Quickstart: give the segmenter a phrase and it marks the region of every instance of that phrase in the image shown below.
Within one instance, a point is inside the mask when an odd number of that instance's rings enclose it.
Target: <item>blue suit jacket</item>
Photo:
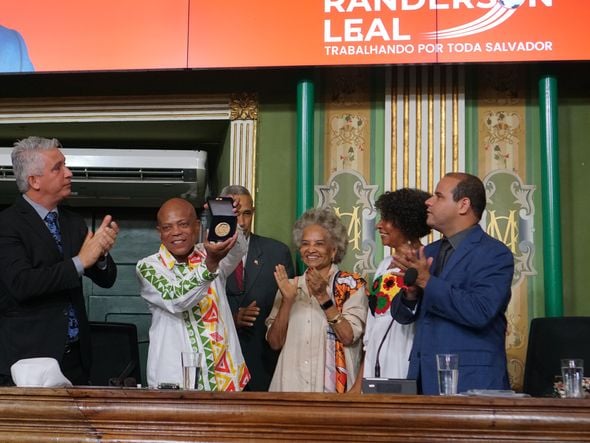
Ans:
[[[459,376],[458,391],[463,392],[470,389],[509,389],[505,347],[506,322],[505,313],[510,297],[514,265],[513,254],[504,244],[484,233],[480,226],[476,224],[451,256],[439,277],[432,276],[426,286],[418,308],[416,334],[410,357],[408,378],[420,380],[423,394],[439,394],[435,354],[440,353],[455,353],[459,355]],[[428,257],[437,257],[441,240],[427,246],[424,251]]]

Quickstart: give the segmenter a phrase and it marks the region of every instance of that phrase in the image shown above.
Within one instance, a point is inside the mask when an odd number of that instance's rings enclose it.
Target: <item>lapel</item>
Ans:
[[[253,286],[261,270],[263,262],[263,253],[259,243],[259,237],[253,234],[251,234],[245,268],[245,277],[244,281],[245,285],[245,292],[249,292]]]
[[[44,250],[53,252],[57,257],[62,258],[56,243],[47,226],[32,206],[21,196],[19,196],[16,201],[16,206],[23,224],[27,225],[37,238],[37,240],[32,238],[29,240],[33,243],[37,241],[44,246]]]
[[[477,224],[477,228],[470,228],[472,229],[467,236],[461,243],[448,260],[440,276],[441,278],[445,278],[453,269],[457,263],[458,263],[473,249],[473,245],[479,242],[483,234],[481,227]],[[440,244],[438,249],[436,250],[440,249]]]
[[[67,215],[65,210],[64,210],[60,206],[59,211],[59,219],[60,231],[62,239],[62,246],[64,253],[64,257],[70,257],[75,256],[74,251],[72,251],[72,232],[70,223],[70,219]]]
[[[427,257],[432,257],[433,259],[432,263],[429,269],[430,274],[434,276],[434,270],[436,266],[436,263],[442,243],[442,239],[440,239],[426,246],[426,248],[425,253]],[[432,250],[432,254],[431,255],[430,250]]]

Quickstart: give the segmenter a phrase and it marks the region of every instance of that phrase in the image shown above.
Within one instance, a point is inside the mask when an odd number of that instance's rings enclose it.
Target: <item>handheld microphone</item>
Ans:
[[[406,269],[403,280],[405,287],[401,288],[398,295],[404,297],[407,295],[407,288],[414,285],[416,281],[418,276],[418,272],[416,268],[411,267]],[[393,304],[392,302],[392,317],[393,315]]]
[[[412,286],[414,285],[416,281],[418,276],[418,272],[416,268],[410,267],[409,269],[408,267],[404,275],[404,285],[407,286]]]
[[[377,351],[375,366],[374,370],[376,378],[380,378],[380,365],[379,358],[381,349],[388,334],[395,320],[395,318],[392,313],[392,319],[381,341]],[[416,268],[411,267],[406,270],[403,280],[405,286],[413,286],[416,281],[418,276],[418,272]],[[396,296],[403,296],[405,293],[405,288],[401,288],[399,292]],[[393,309],[393,302],[392,307]]]

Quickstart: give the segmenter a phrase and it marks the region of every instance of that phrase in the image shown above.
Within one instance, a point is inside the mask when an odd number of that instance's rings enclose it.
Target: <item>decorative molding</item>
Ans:
[[[42,442],[49,441],[76,442],[112,442],[261,441],[330,442],[370,441],[379,442],[408,441],[446,442],[453,441],[519,442],[590,441],[590,401],[577,399],[530,398],[508,398],[485,396],[427,396],[347,394],[288,392],[214,392],[125,388],[111,389],[95,387],[53,388],[4,388],[0,389],[0,441]]]
[[[255,171],[256,149],[257,120],[233,120],[230,124],[231,151],[230,156],[230,183],[244,186],[250,190],[255,200]]]
[[[231,184],[236,184],[244,186],[251,191],[255,203],[256,188],[255,171],[256,157],[256,143],[258,116],[258,98],[257,94],[243,92],[238,94],[232,94],[230,101],[230,118],[231,122],[230,127],[231,148],[230,159],[230,178]]]
[[[258,113],[258,99],[256,94],[240,93],[236,94],[196,95],[113,96],[77,97],[55,97],[12,99],[0,99],[0,124],[75,123],[163,121],[189,121],[226,120],[230,122],[230,178],[231,184],[240,184],[250,189],[255,200],[256,132]]]
[[[164,95],[166,96],[74,97],[68,97],[0,100],[0,124],[31,123],[105,122],[126,121],[203,120],[230,120],[229,95],[203,96],[186,96]]]
[[[243,92],[238,94],[232,94],[230,100],[230,120],[258,120],[258,97],[256,93],[249,93]]]

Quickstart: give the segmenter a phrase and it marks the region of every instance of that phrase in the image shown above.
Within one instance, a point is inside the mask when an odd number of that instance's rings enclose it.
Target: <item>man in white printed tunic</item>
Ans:
[[[188,201],[174,197],[163,204],[157,215],[158,229],[162,243],[158,252],[139,261],[136,270],[141,289],[141,296],[148,302],[152,317],[147,366],[147,380],[150,387],[156,387],[162,383],[175,383],[182,385],[181,351],[201,351],[205,357],[198,383],[199,389],[214,391],[239,391],[249,382],[250,375],[243,358],[230,308],[225,293],[226,280],[243,256],[245,248],[244,236],[239,230],[233,237],[223,242],[207,242],[195,245],[200,229],[200,224],[194,207]]]

